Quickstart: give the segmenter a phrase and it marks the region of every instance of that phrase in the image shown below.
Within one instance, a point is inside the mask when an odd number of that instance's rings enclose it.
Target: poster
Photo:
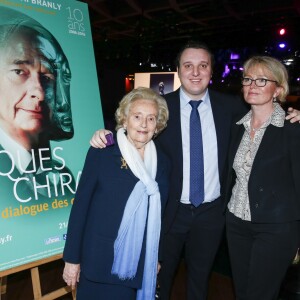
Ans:
[[[0,0],[0,271],[8,269],[61,253],[65,243],[69,215],[89,144],[89,140],[95,130],[104,127],[87,4],[73,0],[55,0],[51,1],[39,0]]]

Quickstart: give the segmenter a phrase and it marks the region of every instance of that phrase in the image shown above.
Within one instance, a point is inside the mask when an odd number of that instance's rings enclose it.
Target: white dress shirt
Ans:
[[[216,132],[210,100],[208,91],[207,90],[204,96],[201,100],[203,101],[198,107],[201,123],[203,145],[204,167],[204,185],[205,189],[204,194],[205,195],[204,202],[211,202],[220,196],[220,185],[218,165],[218,152]],[[181,126],[182,140],[183,162],[183,185],[181,199],[181,203],[190,204],[189,198],[190,184],[190,114],[192,109],[189,103],[190,100],[181,87],[180,92],[180,104]]]

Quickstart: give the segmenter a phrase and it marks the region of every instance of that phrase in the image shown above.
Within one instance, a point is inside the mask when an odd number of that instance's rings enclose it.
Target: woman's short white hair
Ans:
[[[134,89],[123,97],[119,104],[119,106],[115,113],[115,117],[117,125],[116,126],[116,130],[122,127],[127,118],[129,111],[131,105],[134,101],[143,99],[148,100],[154,102],[157,106],[158,110],[157,121],[157,134],[161,132],[167,125],[167,122],[169,117],[169,113],[168,109],[167,104],[164,98],[150,88],[143,87],[139,87]]]

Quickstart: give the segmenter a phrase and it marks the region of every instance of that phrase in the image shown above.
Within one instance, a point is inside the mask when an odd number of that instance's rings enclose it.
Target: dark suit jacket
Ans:
[[[105,283],[120,284],[136,288],[141,287],[144,266],[145,246],[145,238],[136,276],[131,280],[121,280],[115,275],[111,275],[114,253],[113,247],[122,218],[125,206],[129,196],[138,180],[134,175],[130,169],[122,168],[121,153],[117,144],[116,145],[102,149],[96,149],[91,147],[88,152],[83,171],[76,194],[70,217],[66,243],[63,256],[65,261],[71,263],[80,263],[82,272],[90,280]],[[169,183],[169,159],[157,148],[157,153],[158,159],[156,180],[159,186],[161,197],[162,209],[166,203]]]
[[[276,127],[270,124],[266,130],[254,160],[253,165],[249,179],[248,188],[251,216],[252,222],[265,223],[278,223],[291,221],[300,219],[300,157],[299,153],[300,145],[300,127],[298,123],[292,125],[289,121],[285,121],[284,127]],[[226,198],[227,202],[230,200],[232,188],[236,177],[232,166],[239,145],[245,130],[244,125],[237,125],[234,123],[232,127],[232,137],[229,150],[228,167],[226,190]]]
[[[174,92],[168,94],[164,96],[168,105],[170,115],[167,127],[158,137],[156,141],[170,158],[172,167],[170,185],[172,188],[170,189],[169,198],[165,212],[164,219],[164,230],[167,232],[174,219],[180,200],[182,191],[183,169],[182,139],[181,132],[180,105],[180,94],[179,89]],[[245,105],[239,97],[224,94],[209,89],[209,93],[212,109],[216,131],[218,148],[218,155],[219,177],[223,173],[230,137],[230,130],[233,118],[234,118],[239,114],[246,111]]]

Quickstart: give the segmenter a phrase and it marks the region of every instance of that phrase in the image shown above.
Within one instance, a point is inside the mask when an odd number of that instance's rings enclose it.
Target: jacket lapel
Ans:
[[[120,172],[124,172],[126,173],[136,180],[136,177],[131,170],[127,164],[124,158],[123,158],[119,148],[118,143],[115,143],[115,145],[113,149],[112,148],[113,153],[114,161],[115,164],[117,169],[120,169]]]
[[[228,159],[229,163],[229,167],[231,167],[233,166],[233,162],[236,155],[237,150],[239,146],[245,130],[244,126],[242,125],[233,124],[232,127],[232,133],[230,146],[229,151]]]
[[[276,142],[277,137],[278,139],[278,132],[281,128],[276,127],[270,124],[266,129],[260,145],[257,152],[253,162],[252,170],[251,174],[258,166],[258,164],[260,164],[265,161],[268,157],[272,157],[272,155],[269,155],[269,152],[273,152],[276,147],[275,148]],[[270,147],[270,145],[275,145],[273,146],[275,147]]]
[[[221,176],[224,165],[227,157],[227,153],[229,137],[230,132],[231,120],[231,115],[227,115],[224,109],[224,103],[220,102],[223,99],[218,99],[213,92],[209,90],[209,94],[212,110],[214,121],[216,133],[218,149],[218,164],[220,176]]]

